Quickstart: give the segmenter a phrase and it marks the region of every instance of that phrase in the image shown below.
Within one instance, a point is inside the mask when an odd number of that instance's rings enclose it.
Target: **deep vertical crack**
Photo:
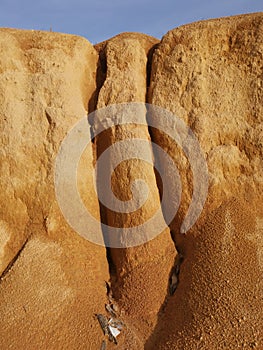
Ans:
[[[158,336],[158,330],[162,322],[162,318],[165,313],[168,302],[173,296],[177,289],[180,282],[180,274],[181,266],[184,260],[184,251],[182,250],[174,232],[171,226],[171,223],[167,223],[168,228],[169,226],[171,240],[172,240],[176,250],[177,254],[174,260],[173,266],[171,268],[169,276],[169,280],[167,282],[167,293],[162,305],[158,313],[158,319],[157,324],[151,335],[147,340],[144,347],[146,349],[152,349],[155,344],[156,340]],[[157,170],[156,165],[158,162],[161,166],[162,161],[154,151],[152,146],[153,162],[154,170],[157,188],[159,193],[160,203],[162,209],[164,220],[165,218],[165,209],[162,204],[163,190],[163,184],[161,176]],[[146,103],[151,104],[151,87],[152,65],[154,53],[157,48],[158,48],[159,44],[156,44],[152,50],[152,52],[148,55],[147,70],[147,84]],[[150,139],[151,142],[158,144],[154,134],[154,128],[150,126],[149,120],[150,118],[149,112],[147,112],[146,117]],[[174,217],[172,221],[174,221]]]
[[[156,49],[158,48],[159,44],[158,42],[157,44],[153,45],[151,49],[148,52],[147,57],[146,74],[146,84],[147,88],[146,95],[146,104],[148,101],[148,88],[150,87],[151,77],[152,65],[152,61],[153,55]]]
[[[107,66],[105,50],[106,42],[102,43],[94,46],[94,47],[98,53],[99,56],[97,64],[96,75],[96,88],[90,99],[88,103],[88,119],[90,126],[91,140],[93,144],[95,143],[94,132],[93,133],[94,117],[94,113],[93,113],[97,108],[98,99],[100,91],[106,79],[107,71]],[[96,149],[94,152],[95,157],[94,157],[96,160]]]
[[[170,230],[170,235],[178,255],[175,258],[174,264],[171,270],[169,279],[168,283],[167,296],[166,300],[172,295],[173,295],[178,286],[179,280],[180,267],[183,261],[183,253],[179,247],[179,245],[172,231],[170,223],[166,223]],[[149,52],[147,58],[147,76],[146,78],[147,82],[146,103],[150,103],[150,89],[152,70],[152,63],[155,50],[158,48],[159,44],[155,44]],[[160,203],[162,206],[163,186],[162,179],[159,173],[156,169],[155,165],[157,162],[161,165],[161,161],[155,153],[152,147],[153,160],[154,170],[156,181],[156,185],[159,193]],[[149,115],[147,111],[146,118],[148,125],[148,131],[150,138],[151,142],[155,143],[155,137],[153,132],[153,128],[149,124]],[[165,219],[165,215],[164,211],[166,209],[162,207],[163,215]],[[164,303],[164,307],[166,306],[167,300]]]
[[[90,99],[88,105],[88,109],[89,113],[91,113],[96,110],[100,91],[106,79],[107,71],[107,63],[105,50],[106,44],[106,42],[103,42],[103,43],[95,45],[94,47],[98,53],[99,57],[97,65],[96,76],[96,89]],[[93,123],[93,121],[91,121],[91,126]]]
[[[99,95],[100,91],[103,86],[106,79],[107,73],[107,69],[106,46],[107,42],[103,42],[94,46],[98,53],[99,57],[97,65],[96,78],[96,89],[91,98],[89,102],[88,107],[89,113],[88,120],[90,127],[91,137],[93,144],[93,157],[95,163],[100,155],[100,151],[98,143],[98,138],[94,137],[94,120],[95,114],[91,112],[96,111],[98,102]],[[106,251],[106,259],[107,257],[110,279],[115,275],[116,270],[111,257],[111,253],[110,248],[105,245]],[[107,216],[106,209],[101,203],[98,197],[99,205],[100,217],[101,223],[107,224]],[[104,237],[108,236],[107,235],[104,228],[101,224],[101,228],[103,236]]]

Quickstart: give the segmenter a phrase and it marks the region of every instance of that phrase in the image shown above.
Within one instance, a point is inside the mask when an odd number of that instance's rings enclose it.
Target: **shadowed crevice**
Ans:
[[[99,57],[97,64],[96,75],[96,88],[90,99],[88,103],[88,112],[89,114],[95,111],[97,107],[98,99],[100,91],[106,79],[107,71],[107,64],[105,48],[106,48],[106,44],[104,41],[103,43],[95,45],[94,47],[98,53]],[[93,124],[92,121],[91,124]]]
[[[96,73],[96,88],[91,97],[88,103],[88,121],[90,126],[91,140],[94,145],[95,142],[93,128],[95,115],[91,112],[94,112],[97,108],[98,99],[100,91],[106,79],[107,71],[107,66],[106,55],[105,50],[106,44],[104,41],[103,43],[95,45],[94,47],[98,53],[99,57],[98,58]],[[96,150],[94,150],[94,153],[96,153]],[[94,158],[96,159],[96,155]]]
[[[100,155],[103,151],[104,146],[100,147],[100,138],[94,137],[94,133],[93,129],[95,120],[95,113],[91,113],[97,110],[98,100],[101,89],[105,82],[107,74],[107,64],[106,49],[107,41],[94,45],[94,47],[98,53],[99,57],[97,65],[96,76],[96,89],[93,94],[89,101],[88,108],[89,113],[88,117],[88,121],[90,126],[91,137],[93,145],[93,154],[94,164],[96,163]],[[105,245],[106,253],[110,278],[112,281],[112,277],[116,275],[116,269],[114,265],[113,261],[111,257],[111,249]],[[107,211],[105,207],[99,202],[100,219],[101,223],[107,225]],[[105,232],[105,228],[102,224],[101,226],[103,237],[107,237],[107,232]],[[102,133],[102,137],[107,136]]]
[[[155,328],[150,336],[145,343],[145,349],[150,350],[154,348],[156,340],[158,337],[158,332],[161,325],[163,316],[165,313],[167,305],[170,298],[172,298],[180,282],[180,269],[184,259],[184,253],[180,245],[177,241],[176,236],[173,231],[170,223],[166,223],[170,231],[170,235],[175,247],[177,254],[174,260],[174,263],[171,269],[167,283],[167,294],[163,303],[158,313],[158,319]],[[160,203],[162,208],[163,215],[165,219],[165,209],[162,205],[163,189],[163,184],[162,179],[159,173],[156,169],[155,164],[163,162],[154,151],[153,147],[152,149],[154,172],[156,181],[156,185],[159,193]],[[158,48],[159,44],[156,44],[150,51],[148,55],[147,68],[147,84],[146,103],[150,103],[151,99],[151,91],[150,87],[151,81],[153,56],[156,49]],[[150,137],[150,141],[158,144],[155,139],[153,129],[149,124],[149,115],[147,111],[146,118],[148,125],[148,132]],[[173,217],[172,223],[175,219]]]
[[[158,42],[157,44],[153,45],[151,49],[148,52],[147,57],[146,76],[146,84],[147,88],[146,95],[146,103],[148,103],[148,89],[150,85],[151,80],[152,64],[152,60],[155,50],[158,48],[159,44]]]

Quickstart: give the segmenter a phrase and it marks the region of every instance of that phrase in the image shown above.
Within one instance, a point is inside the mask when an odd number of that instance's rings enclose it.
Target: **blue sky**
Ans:
[[[244,13],[263,11],[263,0],[161,0],[73,0],[44,0],[40,1],[36,0],[0,0],[0,27],[8,27],[41,30],[49,30],[51,26],[53,31],[75,34],[83,36],[93,43],[97,43],[125,31],[131,31],[142,32],[160,38],[169,30],[183,24],[203,19],[213,18]]]

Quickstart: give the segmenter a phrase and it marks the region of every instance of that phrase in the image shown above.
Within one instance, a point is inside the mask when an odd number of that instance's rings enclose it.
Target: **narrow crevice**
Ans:
[[[98,53],[99,56],[98,59],[96,71],[96,88],[89,101],[88,102],[88,121],[90,126],[91,140],[94,145],[95,142],[94,134],[93,130],[94,118],[95,116],[93,112],[97,109],[98,99],[100,91],[106,79],[107,71],[106,53],[105,52],[106,43],[104,41],[103,43],[95,45],[94,47]]]
[[[164,301],[158,313],[158,317],[161,318],[161,315],[165,314],[166,307],[170,298],[174,295],[177,289],[180,282],[180,271],[184,258],[182,254],[177,250],[177,254],[174,260],[169,276],[167,288],[167,293]]]
[[[94,163],[98,160],[99,154],[98,138],[94,137],[94,130],[93,130],[95,119],[94,121],[95,115],[93,112],[97,110],[98,102],[100,91],[103,86],[106,79],[107,73],[107,67],[106,48],[107,42],[103,42],[94,46],[94,47],[98,53],[99,57],[97,65],[96,76],[96,89],[88,103],[88,109],[89,113],[88,120],[90,127],[91,137],[93,144],[93,155]],[[116,272],[116,268],[113,262],[111,255],[111,250],[105,243],[106,253],[106,257],[107,259],[110,278],[111,284],[114,278],[115,281]],[[100,217],[101,223],[107,224],[107,214],[106,209],[99,201],[99,205]],[[105,232],[105,228],[101,224],[101,228],[103,237],[107,237],[107,232]]]
[[[103,226],[102,224],[101,227],[102,233],[105,240],[104,243],[105,241],[106,256],[108,264],[108,268],[110,277],[110,283],[113,284],[116,280],[116,267],[113,261],[111,251],[112,248],[107,246],[107,241],[108,233],[106,232],[107,228],[106,229],[107,223],[107,209],[99,202],[99,207],[100,213],[101,223],[106,225]]]
[[[147,57],[147,76],[146,78],[147,82],[146,103],[152,104],[151,103],[151,92],[150,88],[152,76],[152,65],[155,51],[157,50],[160,44],[161,43],[156,43],[149,51]],[[161,177],[155,167],[154,168],[156,182],[159,193],[160,203],[162,200],[163,186],[162,182]],[[148,111],[146,115],[146,120],[148,124],[148,132],[150,137],[150,141],[158,144],[155,139],[154,133],[153,129],[155,129],[149,125],[149,116]],[[157,162],[161,165],[161,160],[157,157],[152,148],[153,159],[153,163],[156,164]],[[170,230],[171,236],[177,250],[179,252],[177,244],[175,241],[175,235],[172,234],[172,230],[169,224],[168,225],[168,226]]]
[[[148,88],[150,87],[151,77],[152,65],[152,61],[153,55],[156,49],[158,48],[159,44],[158,42],[157,44],[153,45],[151,49],[148,52],[147,57],[146,74],[146,83],[147,89],[146,100],[146,104],[148,101]]]
[[[174,239],[172,238],[174,244],[177,251],[177,254],[174,260],[174,262],[170,272],[169,277],[166,297],[165,298],[157,314],[158,318],[156,325],[154,329],[149,337],[146,341],[144,345],[144,350],[150,350],[154,348],[156,344],[158,337],[160,327],[162,327],[163,321],[167,308],[169,302],[176,292],[180,282],[180,272],[181,266],[184,260],[184,256],[180,251],[177,246]],[[171,230],[170,231],[171,237],[173,237]]]
[[[106,79],[107,71],[107,65],[105,47],[106,49],[106,43],[103,43],[99,44],[94,46],[94,47],[98,54],[98,59],[96,71],[96,88],[90,99],[88,103],[88,109],[89,113],[91,113],[95,111],[97,107],[98,99],[100,91]]]
[[[170,235],[176,250],[177,254],[174,260],[173,267],[172,265],[167,284],[167,294],[165,299],[158,313],[158,321],[155,329],[151,335],[148,339],[145,344],[145,349],[151,349],[154,343],[155,338],[158,333],[158,327],[162,322],[162,318],[165,313],[167,305],[170,299],[175,294],[177,289],[180,282],[180,274],[181,266],[184,260],[184,253],[179,244],[176,238],[176,234],[174,233],[170,223],[166,223],[170,231]],[[158,163],[161,167],[161,160],[152,148],[153,161],[156,184],[159,193],[160,205],[162,204],[163,190],[163,184],[162,179],[159,173],[154,165]],[[148,55],[147,70],[147,84],[146,103],[151,103],[151,93],[152,93],[150,88],[152,71],[152,63],[154,51],[155,51],[159,44],[158,44],[153,47],[152,52]],[[149,125],[149,117],[150,119],[149,112],[146,114],[146,118],[148,126],[148,132],[150,137],[150,141],[154,143],[158,144],[154,134],[154,128]],[[165,219],[165,209],[162,205],[162,211]],[[173,217],[172,223],[175,219]]]
[[[175,247],[177,254],[173,267],[171,269],[168,287],[167,296],[168,297],[169,297],[175,293],[171,293],[170,291],[171,286],[176,284],[176,289],[179,282],[179,279],[180,267],[183,261],[184,257],[184,253],[182,249],[180,244],[177,242],[176,235],[173,231],[174,231],[171,226],[171,223],[167,223],[167,227],[169,227],[170,233],[171,238]],[[161,177],[158,171],[156,170],[155,165],[157,162],[161,165],[161,159],[158,159],[158,155],[154,154],[154,150],[152,148],[153,159],[153,163],[155,176],[157,189],[159,194],[160,204],[162,206],[162,210],[164,219],[165,219],[165,208],[163,208],[162,203],[163,189],[163,185]],[[155,138],[153,134],[152,128],[148,126],[148,130],[150,137],[151,142],[155,142]],[[176,219],[174,218],[173,218],[172,222]]]
[[[176,240],[171,227],[170,223],[166,223],[170,231],[170,235],[175,247],[177,254],[173,265],[171,269],[168,283],[167,296],[162,308],[160,311],[164,309],[170,296],[172,296],[175,292],[179,283],[179,279],[180,267],[183,261],[183,253],[179,247]],[[148,54],[147,67],[147,86],[146,103],[149,103],[151,98],[150,95],[150,87],[152,71],[152,63],[154,52],[158,48],[159,44],[157,44],[152,47]],[[153,161],[154,169],[156,184],[159,194],[160,206],[162,202],[163,190],[163,184],[162,179],[159,173],[156,169],[155,164],[158,162],[161,167],[161,159],[159,159],[152,147]],[[148,132],[150,137],[150,141],[158,144],[155,139],[153,128],[149,124],[149,115],[147,111],[146,118],[148,126]],[[165,208],[162,207],[163,215],[165,219]]]
[[[156,43],[149,51],[147,57],[147,62],[146,75],[147,73],[146,80],[147,84],[146,99],[146,103],[150,103],[150,89],[152,70],[152,64],[153,56],[155,51],[158,47],[160,43]],[[154,168],[154,170],[157,188],[158,188],[160,202],[161,204],[163,190],[162,181],[161,177],[156,169],[155,165]],[[149,114],[148,110],[146,114],[146,119],[148,126],[148,131],[150,138],[151,143],[152,142],[156,142],[154,140],[153,128],[149,125]],[[153,163],[154,166],[158,160],[159,161],[160,161],[154,153],[154,152],[152,147]]]
[[[160,202],[160,205],[162,205],[162,201],[163,193],[163,184],[162,179],[159,173],[156,169],[155,164],[158,163],[161,167],[161,159],[159,159],[158,155],[155,154],[153,148],[152,151],[153,156],[154,174],[155,172],[156,185],[158,190]],[[176,238],[177,234],[174,231],[171,224],[172,222],[173,223],[176,217],[176,215],[171,222],[166,224],[168,226],[170,231],[170,235],[176,249],[177,253],[180,258],[180,263],[181,265],[183,259],[184,253],[181,245]],[[158,144],[158,142],[155,142],[154,132],[152,127],[148,126],[148,130],[150,137],[151,142]],[[162,206],[162,209],[164,220],[166,216],[165,213],[165,208]],[[175,260],[175,263],[173,268],[172,269],[171,274],[174,269],[176,269],[177,264],[177,260]],[[179,275],[179,270],[178,273]]]
[[[25,242],[24,242],[22,246],[11,261],[10,262],[3,272],[2,273],[0,277],[0,281],[2,281],[12,268],[13,267],[20,256],[25,247],[29,240],[29,238],[27,238]]]

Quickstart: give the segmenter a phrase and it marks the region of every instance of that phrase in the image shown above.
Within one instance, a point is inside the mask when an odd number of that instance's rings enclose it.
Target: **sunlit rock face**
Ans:
[[[194,23],[171,30],[160,41],[140,33],[123,33],[94,47],[84,38],[56,33],[0,29],[0,164],[1,168],[0,219],[0,349],[99,349],[105,339],[108,349],[225,349],[262,349],[263,213],[262,200],[263,160],[263,59],[263,14],[259,13]],[[106,115],[106,120],[100,120],[94,111],[124,103],[143,103],[138,116],[143,124],[116,125],[96,136],[85,149],[76,168],[76,185],[85,207],[99,223],[95,233],[92,225],[84,225],[86,239],[80,235],[61,207],[55,185],[56,161],[62,142],[76,124],[85,116],[91,137],[102,125],[107,126],[115,115]],[[165,185],[170,193],[171,203],[167,202],[161,207],[161,220],[165,220],[167,211],[177,195],[172,190],[180,179],[182,190],[178,212],[162,231],[152,239],[156,226],[139,233],[150,238],[143,244],[129,247],[116,248],[111,238],[107,241],[108,247],[96,244],[88,237],[107,237],[106,227],[128,228],[142,225],[160,208]],[[110,149],[106,167],[98,167],[95,183],[98,187],[100,175],[112,170],[110,188],[115,197],[122,201],[139,200],[143,193],[131,191],[138,178],[148,185],[148,198],[139,209],[129,213],[120,213],[109,208],[98,198],[102,187],[95,191],[93,179],[95,166],[103,152]],[[149,111],[144,102],[169,111],[176,124],[179,119],[194,134],[205,164],[204,169],[192,167],[197,158],[188,159],[187,137],[178,145],[163,128],[164,113],[155,114],[155,128],[151,126]],[[110,167],[115,162],[114,144],[137,138],[148,143],[137,152],[149,155],[149,163],[133,158],[120,163],[115,170]],[[104,306],[111,302],[125,326],[118,337],[117,348],[102,331],[95,314],[108,315]],[[67,193],[68,178],[63,199],[76,222],[83,222],[77,206]],[[193,202],[199,215],[185,234],[180,230]],[[179,179],[154,150],[153,143],[158,144],[178,169]],[[196,186],[205,193],[205,200],[196,195]],[[166,173],[168,182],[164,182],[160,173]]]

